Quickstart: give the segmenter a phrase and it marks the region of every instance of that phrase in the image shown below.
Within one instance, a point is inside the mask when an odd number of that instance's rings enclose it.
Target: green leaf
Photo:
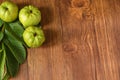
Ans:
[[[14,56],[10,50],[7,46],[5,46],[6,56],[7,65],[8,71],[13,78],[17,73],[19,68],[19,64],[17,60],[16,60]]]
[[[4,70],[6,56],[5,51],[1,51],[3,52],[0,52],[0,80],[2,80],[2,79],[4,75],[4,72],[5,68]],[[3,47],[2,46],[2,48],[3,48]]]
[[[7,72],[6,74],[2,80],[8,80],[10,76]]]
[[[26,43],[25,45],[24,41],[22,37],[22,32],[23,34],[22,28],[19,32],[20,27],[18,30],[18,31],[17,33],[17,28],[14,30],[15,25],[14,27],[11,25],[11,27],[8,25],[11,24],[14,24],[12,23],[7,24],[9,23],[5,23],[4,25],[6,30],[15,38],[19,41],[26,46]],[[18,33],[20,34],[15,34]],[[16,27],[17,27],[17,26],[16,25]]]
[[[14,56],[20,64],[23,63],[26,58],[26,49],[25,48],[20,41],[19,42],[16,38],[12,37],[14,36],[12,35],[6,30],[5,31],[5,36],[4,40],[3,40],[6,45],[10,50]]]
[[[3,39],[4,35],[2,31],[0,31],[0,41]]]
[[[1,28],[4,22],[0,19],[0,26]]]
[[[3,50],[4,49],[0,49],[0,54]]]
[[[22,25],[19,21],[14,21],[16,22],[9,23],[10,27],[12,30],[13,32],[14,30],[14,32],[18,37],[22,38],[22,35],[24,31],[24,29]]]

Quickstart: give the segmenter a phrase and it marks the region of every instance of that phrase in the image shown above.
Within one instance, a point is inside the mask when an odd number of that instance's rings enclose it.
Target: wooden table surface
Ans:
[[[11,78],[10,80],[120,80],[120,0],[10,0],[18,4],[21,9],[24,5],[27,5],[31,4],[37,6],[41,11],[42,15],[42,19],[41,24],[44,30],[46,37],[46,41],[42,47],[35,49],[28,49],[28,54],[26,62],[20,67],[20,70],[18,74],[15,78]],[[0,2],[1,2],[5,0],[1,0]]]

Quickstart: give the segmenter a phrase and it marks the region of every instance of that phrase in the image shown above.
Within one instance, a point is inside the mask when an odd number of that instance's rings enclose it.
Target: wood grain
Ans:
[[[27,61],[22,65],[18,74],[15,78],[11,78],[10,80],[120,80],[120,61],[119,63],[120,57],[120,4],[120,0],[10,0],[18,4],[21,9],[24,5],[28,5],[31,4],[37,6],[41,11],[42,15],[42,19],[41,24],[43,27],[46,37],[46,41],[42,47],[35,49],[28,49],[28,54]]]

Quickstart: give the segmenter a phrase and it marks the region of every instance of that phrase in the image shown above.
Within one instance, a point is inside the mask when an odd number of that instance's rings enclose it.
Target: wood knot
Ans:
[[[72,53],[76,53],[78,48],[77,49],[77,45],[75,44],[69,43],[67,43],[63,45],[63,49],[65,52]]]
[[[78,19],[82,20],[85,19],[89,20],[93,19],[93,16],[91,10],[91,0],[71,0],[71,6],[73,7],[69,8],[69,13],[73,16],[74,16]]]
[[[72,0],[74,1],[72,3],[74,7],[83,7],[85,3],[84,1],[75,0],[77,1]]]
[[[88,7],[90,4],[90,0],[73,0],[71,1],[72,7],[80,8],[83,7]]]

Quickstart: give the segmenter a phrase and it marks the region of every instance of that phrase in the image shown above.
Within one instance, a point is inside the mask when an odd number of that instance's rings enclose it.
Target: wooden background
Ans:
[[[40,9],[42,14],[42,18],[41,25],[42,25],[45,32],[46,37],[46,41],[42,47],[35,49],[28,49],[28,56],[26,62],[22,65],[18,74],[15,78],[11,78],[10,80],[120,80],[120,0],[10,0],[18,4],[21,9],[24,5],[28,5],[31,4],[36,6]],[[3,0],[1,0],[2,3]]]

